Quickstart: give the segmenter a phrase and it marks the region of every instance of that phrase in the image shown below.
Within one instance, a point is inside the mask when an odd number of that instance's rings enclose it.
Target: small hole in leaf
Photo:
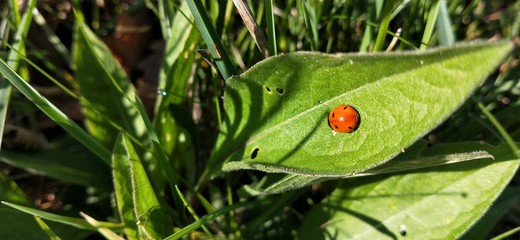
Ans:
[[[285,91],[281,88],[276,88],[276,90],[279,94],[283,94],[284,92]]]
[[[266,91],[269,93],[271,93],[271,89],[269,87],[265,86]]]
[[[254,148],[251,154],[251,159],[255,159],[256,158],[258,154],[259,148]]]
[[[400,228],[400,235],[402,236],[406,236],[407,232],[406,226],[405,225],[401,225]]]

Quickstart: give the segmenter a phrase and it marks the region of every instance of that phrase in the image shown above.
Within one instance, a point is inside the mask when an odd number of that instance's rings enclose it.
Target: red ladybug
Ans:
[[[345,104],[341,104],[330,112],[328,120],[331,128],[336,132],[346,133],[350,133],[356,130],[359,124],[360,120],[359,114],[356,109],[351,106]]]

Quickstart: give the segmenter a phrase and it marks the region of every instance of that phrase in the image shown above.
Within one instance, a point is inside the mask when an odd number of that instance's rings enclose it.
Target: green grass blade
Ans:
[[[278,55],[277,41],[276,34],[275,22],[274,17],[274,13],[273,0],[264,0],[264,3],[266,11],[267,34],[268,45],[269,47],[269,52],[271,56]]]
[[[60,240],[61,238],[53,232],[47,224],[40,218],[36,216],[34,216],[35,219],[40,228],[46,233],[50,240]]]
[[[157,171],[162,173],[161,177],[157,176],[151,176],[151,180],[160,179],[154,182],[162,181],[165,177],[168,183],[171,193],[175,193],[176,191],[174,186],[178,185],[177,179],[179,179],[184,183],[188,185],[187,182],[175,167],[171,163],[164,147],[166,145],[172,143],[165,140],[170,138],[169,132],[163,139],[168,143],[162,143],[157,135],[152,122],[150,120],[142,103],[136,95],[135,100],[137,108],[142,118],[145,125],[148,136],[152,143],[153,150],[151,151],[154,155],[154,161],[158,164],[159,168]],[[183,206],[181,200],[174,194],[173,200],[174,200],[176,209],[181,209]],[[179,217],[174,217],[173,219],[178,225],[184,220]],[[170,124],[174,124],[174,127],[179,127],[173,120]],[[166,117],[164,121],[170,120],[171,119]],[[163,122],[159,127],[164,125]]]
[[[173,20],[173,6],[170,5],[173,3],[168,0],[161,0],[157,1],[157,10],[156,14],[158,15],[160,25],[163,38],[163,39],[167,40],[171,38],[171,34],[172,32],[170,30],[172,23],[175,24],[175,21],[171,21]],[[149,6],[153,7],[153,3],[149,0],[146,0],[148,6]]]
[[[99,142],[90,135],[48,100],[44,97],[10,68],[4,61],[0,59],[0,73],[14,86],[50,118],[64,129],[106,163],[110,165],[111,153]]]
[[[382,19],[379,25],[378,36],[377,34],[376,42],[374,46],[374,52],[382,51],[383,47],[390,22],[392,18],[393,11],[395,7],[398,3],[398,0],[387,0],[389,1],[385,1],[382,14]]]
[[[159,164],[160,169],[162,169],[167,180],[170,185],[170,190],[175,193],[175,188],[174,188],[177,184],[175,177],[181,175],[174,170],[169,162],[168,158],[154,130],[153,125],[147,115],[143,105],[136,95],[135,100],[137,108],[142,118],[146,128],[148,135],[152,142],[153,150]]]
[[[88,106],[84,102],[80,102],[85,105],[84,111],[86,122],[86,127],[91,135],[102,143],[108,148],[113,146],[120,130],[124,129],[129,135],[138,140],[137,143],[142,144],[146,140],[144,127],[142,121],[137,115],[138,110],[135,107],[132,96],[135,91],[134,87],[123,68],[114,58],[107,46],[84,24],[80,22],[77,26],[75,34],[75,40],[73,48],[73,55],[74,67],[76,78],[81,94],[87,100]],[[113,123],[117,123],[117,127],[113,127]]]
[[[110,171],[105,164],[100,161],[94,162],[91,159],[96,157],[83,146],[68,135],[67,135],[48,144],[42,149],[36,152],[18,151],[4,149],[1,154],[1,161],[10,165],[20,168],[37,175],[45,176],[65,182],[80,185],[87,187],[93,187],[102,191],[111,191],[110,185],[111,181],[110,175]]]
[[[61,41],[59,37],[58,37],[47,23],[45,19],[40,12],[36,9],[34,12],[34,20],[42,29],[46,36],[45,36],[63,59],[65,62],[69,63],[71,62],[70,53],[66,47]]]
[[[309,39],[310,45],[312,51],[317,51],[317,50],[319,46],[319,40],[317,28],[318,25],[316,17],[315,9],[309,2],[304,0],[302,3],[303,4],[305,24],[310,35]]]
[[[247,236],[252,236],[261,228],[263,224],[279,214],[279,213],[285,211],[283,210],[292,204],[297,198],[302,196],[302,192],[294,191],[270,199],[277,199],[271,203],[268,208],[263,209],[262,211],[257,213],[257,217],[246,225],[244,234],[247,240]]]
[[[57,222],[75,227],[80,229],[91,230],[95,231],[97,229],[93,227],[87,222],[83,219],[58,215],[58,214],[51,213],[36,209],[19,205],[17,204],[2,201],[0,202],[8,206],[29,214],[34,215],[47,220]],[[121,230],[121,224],[112,223],[108,222],[104,222],[101,224],[105,227],[115,230]]]
[[[36,6],[36,0],[31,0],[28,4],[27,8],[17,28],[18,29],[14,37],[13,44],[13,48],[19,51],[23,51],[25,48],[26,37],[30,27],[33,17],[33,10]],[[12,68],[15,69],[18,67],[20,57],[16,51],[10,51],[7,61]]]
[[[31,203],[28,196],[22,191],[14,181],[5,177],[4,174],[0,174],[0,199],[18,204],[26,205],[30,205]],[[1,205],[0,208],[2,208]]]
[[[425,49],[432,43],[430,43],[434,30],[437,17],[439,13],[440,4],[441,0],[434,0],[431,4],[428,14],[427,22],[423,33],[423,37],[422,37],[420,49]]]
[[[42,75],[53,83],[58,87],[66,94],[77,100],[80,100],[80,97],[75,93],[71,90],[69,89],[55,77],[50,74],[43,69],[43,68],[39,66],[34,62],[26,56],[24,56],[22,52],[19,51],[12,46],[7,43],[5,43],[8,48],[17,53],[17,54],[21,59],[27,63]],[[35,55],[42,58],[38,58],[40,59],[44,59],[42,54],[37,52]]]
[[[171,235],[165,238],[164,240],[173,240],[180,239],[184,236],[194,231],[202,226],[208,222],[213,220],[227,213],[236,209],[253,205],[257,202],[248,201],[250,202],[243,202],[235,204],[230,206],[224,207],[216,211],[206,215],[194,222]],[[272,202],[270,201],[262,200],[261,204],[265,206]]]
[[[188,210],[188,211],[197,222],[200,219],[195,211],[191,206],[183,195],[182,193],[176,185],[175,188],[176,192],[175,192],[182,201],[184,205]],[[213,238],[215,238],[203,224],[201,227],[205,233]]]
[[[2,76],[1,78],[0,76],[0,104],[1,102],[0,111],[0,133],[4,132],[6,116],[7,116],[8,104],[10,101],[12,89],[12,85]],[[3,133],[1,136],[0,134],[0,145],[1,145],[3,137]]]
[[[236,74],[236,71],[228,55],[215,30],[212,25],[211,21],[201,1],[199,0],[187,0],[189,7],[191,12],[194,17],[195,21],[204,40],[222,77],[226,80],[231,76]]]
[[[257,22],[253,16],[249,7],[244,0],[234,0],[233,2],[236,8],[242,19],[244,24],[252,37],[257,46],[259,50],[265,58],[269,57],[269,49],[266,37],[262,29],[258,26]],[[258,17],[262,17],[260,12]]]
[[[450,45],[454,43],[455,42],[455,38],[454,33],[451,26],[451,21],[449,15],[449,13],[446,6],[447,2],[446,0],[440,0],[439,14],[437,18],[436,30],[438,34],[439,38],[439,41],[440,45]]]
[[[18,153],[6,150],[1,153],[3,163],[4,162],[9,164],[9,165],[24,169],[35,174],[46,176],[66,182],[81,185],[88,187],[106,188],[107,178],[100,178],[90,172],[85,171],[85,169],[72,168],[59,162],[52,162],[42,158],[39,151],[37,154]],[[51,150],[44,153],[46,155],[53,152],[59,155],[61,151],[55,151]],[[73,159],[75,155],[71,155],[67,160]],[[83,161],[84,164],[89,162]]]
[[[373,35],[376,28],[376,27],[371,24],[368,23],[373,22],[375,22],[376,18],[376,13],[381,11],[376,10],[376,5],[371,3],[368,7],[368,11],[367,16],[368,14],[368,20],[366,25],[365,23],[365,28],[359,50],[361,52],[368,52],[371,44],[373,40]]]
[[[10,12],[12,13],[11,16],[12,22],[14,22],[16,24],[20,23],[21,16],[20,15],[19,2],[16,0],[8,0],[9,8]]]
[[[110,229],[105,227],[102,227],[102,223],[101,225],[100,222],[86,214],[82,212],[80,212],[80,214],[88,223],[97,228],[98,232],[103,235],[106,239],[111,240],[122,240],[125,238],[123,238]]]
[[[37,0],[32,0],[28,2],[26,11],[21,20],[22,21],[16,21],[19,25],[13,41],[13,48],[18,50],[16,51],[11,50],[8,56],[7,61],[12,69],[16,70],[18,67],[20,56],[18,53],[20,51],[24,51],[25,47],[25,39],[32,21],[33,13],[33,9],[35,9],[36,4]],[[4,132],[5,123],[7,115],[8,107],[10,101],[12,89],[12,85],[7,81],[6,82],[5,76],[0,76],[0,104],[1,102],[0,111],[0,133]],[[14,11],[16,12],[12,14],[14,18],[19,20],[18,11]],[[12,1],[16,10],[18,6],[18,2]],[[3,135],[2,133],[0,136],[0,146],[1,146]]]
[[[518,232],[520,232],[520,226],[518,227],[517,227],[497,236],[491,239],[493,240],[497,240],[510,239],[507,237],[509,237]]]
[[[155,107],[156,117],[154,121],[161,122],[161,125],[168,124],[175,124],[172,122],[163,123],[163,121],[168,121],[162,117],[162,111],[166,111],[168,105],[170,101],[181,103],[185,100],[184,96],[186,92],[187,84],[191,75],[190,60],[193,55],[193,48],[187,45],[192,42],[196,42],[194,35],[198,35],[193,32],[193,25],[184,13],[185,11],[189,11],[187,3],[183,1],[176,14],[173,20],[174,25],[169,28],[167,34],[170,36],[167,40],[165,50],[165,57],[159,76],[159,80],[158,87],[159,91],[164,91],[165,94],[158,94]],[[183,63],[177,63],[182,52],[191,52],[189,55],[190,59],[181,61]],[[160,130],[158,134],[163,134]]]
[[[516,143],[515,142],[496,118],[486,108],[482,103],[478,102],[477,104],[480,109],[486,116],[491,122],[499,132],[511,149],[515,154],[517,156],[520,158],[520,149]]]

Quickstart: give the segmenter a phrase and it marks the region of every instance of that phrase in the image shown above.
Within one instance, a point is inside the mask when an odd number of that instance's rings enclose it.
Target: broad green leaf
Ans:
[[[227,117],[217,141],[216,151],[212,155],[210,163],[216,172],[220,162],[227,161],[222,170],[252,169],[270,172],[280,172],[300,175],[347,176],[367,170],[388,161],[444,120],[463,103],[472,92],[511,50],[512,46],[509,41],[488,43],[480,42],[464,44],[427,51],[380,54],[347,54],[331,55],[308,52],[294,53],[273,57],[259,63],[241,75],[228,79],[224,99]],[[354,106],[360,114],[360,127],[351,134],[333,133],[326,120],[330,110],[343,103]]]
[[[170,226],[167,218],[162,211],[152,186],[149,181],[140,159],[126,135],[121,133],[116,143],[113,156],[113,175],[115,190],[116,201],[119,213],[125,225],[125,232],[128,239],[157,239],[168,232],[165,228]]]
[[[489,233],[493,228],[505,214],[512,210],[516,203],[517,204],[520,199],[520,187],[507,187],[504,191],[492,206],[488,210],[477,223],[472,226],[460,239],[465,240],[471,240],[486,239]]]
[[[504,143],[500,147],[486,149],[496,158],[493,164],[486,160],[480,160],[440,166],[419,171],[412,171],[393,176],[383,175],[345,180],[335,191],[320,204],[316,205],[306,216],[299,232],[300,239],[323,239],[328,238],[351,239],[454,239],[461,236],[471,225],[479,219],[502,191],[517,171],[520,161]]]
[[[190,60],[195,46],[191,44],[197,40],[189,38],[194,35],[198,36],[193,30],[191,23],[185,14],[189,12],[187,2],[183,1],[172,22],[173,24],[166,34],[167,34],[167,42],[164,51],[165,54],[164,59],[159,76],[158,88],[166,94],[158,94],[156,104],[158,109],[165,108],[163,105],[173,100],[177,103],[181,102],[184,98],[186,91],[188,80],[185,75],[190,76],[191,69],[190,64],[194,63]],[[187,56],[189,59],[180,60]],[[180,55],[184,52],[184,56]],[[186,70],[188,74],[184,73]]]
[[[133,99],[132,95],[134,91],[132,84],[120,64],[115,60],[110,51],[95,35],[85,24],[78,24],[75,35],[75,40],[73,48],[73,55],[75,74],[77,82],[80,87],[81,95],[86,99],[83,103],[85,107],[86,126],[90,133],[97,139],[108,147],[112,147],[116,139],[121,128],[137,139],[143,140],[145,132],[143,126],[142,119],[138,116],[138,112],[134,105]],[[117,126],[113,126],[114,122]]]
[[[492,162],[493,156],[489,154],[487,150],[495,148],[492,146],[478,142],[455,143],[447,144],[442,144],[427,148],[425,141],[419,141],[404,153],[399,155],[392,160],[376,167],[356,174],[342,177],[343,178],[350,178],[377,175],[388,173],[396,173],[448,164],[460,163],[466,161],[482,159],[488,159]],[[333,179],[338,179],[338,177],[311,176],[287,174],[282,178],[271,182],[268,186],[263,189],[258,186],[244,186],[244,191],[250,195],[275,194],[317,183]],[[268,174],[266,178],[271,177],[272,174]]]
[[[395,173],[405,171],[450,164],[458,163],[473,160],[484,159],[488,159],[491,161],[494,157],[488,152],[495,148],[482,142],[461,142],[457,143],[438,144],[432,147],[424,148],[419,152],[412,152],[419,150],[418,148],[414,149],[410,152],[406,152],[398,156],[391,161],[350,177],[375,175],[389,173]],[[417,147],[425,146],[423,141],[418,141]]]
[[[195,49],[200,38],[199,32],[186,17],[185,13],[189,13],[187,2],[183,2],[182,6],[177,13],[171,31],[173,38],[168,41],[163,67],[160,76],[161,87],[167,94],[159,96],[160,101],[156,113],[155,126],[161,143],[163,143],[165,150],[176,168],[186,170],[186,175],[189,182],[194,182],[196,177],[197,168],[195,162],[196,131],[191,114],[193,105],[188,102],[190,98],[187,95],[190,82],[193,76],[192,70],[195,59]],[[183,124],[187,122],[192,124]],[[183,205],[177,205],[178,208]]]
[[[185,31],[178,30],[187,19],[182,21],[176,21],[172,32],[178,41],[169,41],[167,46],[165,60],[160,76],[160,89],[165,93],[158,96],[158,104],[154,121],[154,125],[158,138],[162,145],[171,162],[175,163],[175,167],[179,169],[188,169],[187,174],[192,183],[195,176],[195,152],[193,139],[195,130],[194,125],[187,126],[178,120],[181,119],[193,122],[191,115],[191,111],[184,107],[192,105],[185,103],[189,99],[186,95],[188,91],[189,82],[192,77],[193,62],[195,57],[195,43],[199,37],[198,32],[190,27],[182,29]],[[176,18],[183,19],[184,17],[180,12]],[[172,105],[175,110],[181,111],[172,111]],[[187,165],[187,168],[181,165]]]

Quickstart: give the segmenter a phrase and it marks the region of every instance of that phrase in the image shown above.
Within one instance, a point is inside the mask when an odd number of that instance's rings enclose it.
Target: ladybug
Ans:
[[[360,119],[359,114],[356,109],[349,105],[341,104],[330,112],[328,120],[330,127],[336,132],[346,133],[350,133],[356,130],[359,125]]]

